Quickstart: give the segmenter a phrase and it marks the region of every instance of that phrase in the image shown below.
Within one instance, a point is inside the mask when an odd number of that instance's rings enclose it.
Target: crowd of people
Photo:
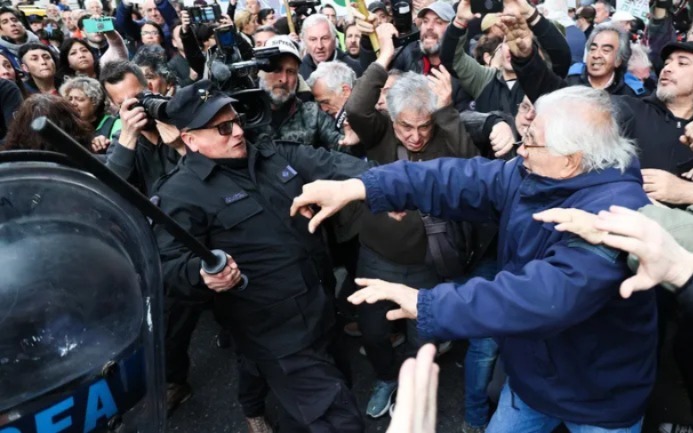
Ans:
[[[480,12],[473,1],[415,0],[410,3],[370,2],[367,15],[354,6],[342,17],[329,3],[308,14],[304,8],[284,17],[258,0],[234,1],[212,22],[201,23],[177,0],[109,1],[87,0],[74,9],[62,1],[42,6],[45,14],[24,14],[21,4],[0,7],[0,150],[57,150],[28,127],[35,118],[45,115],[209,247],[227,252],[228,265],[217,275],[201,270],[201,259],[162,228],[154,225],[164,275],[167,406],[169,414],[192,396],[188,348],[201,314],[211,309],[219,326],[218,344],[232,340],[238,357],[238,398],[250,432],[364,432],[366,418],[393,417],[390,432],[434,432],[438,357],[455,341],[468,340],[464,363],[463,433],[551,432],[560,426],[572,432],[640,432],[657,376],[658,361],[670,347],[661,344],[670,328],[674,329],[673,353],[689,398],[693,401],[693,113],[693,31],[690,8],[668,0],[655,0],[647,17],[635,17],[608,0],[570,2],[566,0],[503,0],[502,11]],[[354,397],[344,338],[358,337],[375,376],[368,402],[361,408]],[[253,124],[240,88],[257,87],[267,108],[266,121]],[[282,407],[279,421],[265,418],[265,400],[271,392]],[[662,420],[659,433],[693,433],[693,427]],[[84,21],[110,17],[114,30],[92,32]],[[268,62],[235,68],[258,54],[271,52]],[[338,288],[333,270],[343,267],[348,278]],[[230,29],[234,35],[231,48],[221,35]],[[402,15],[412,19],[403,29]]]

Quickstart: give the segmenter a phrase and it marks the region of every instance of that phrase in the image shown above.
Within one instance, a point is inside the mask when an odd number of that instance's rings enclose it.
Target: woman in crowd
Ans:
[[[273,26],[276,21],[276,15],[274,9],[270,8],[264,8],[259,11],[257,21],[258,26]]]
[[[240,31],[240,35],[252,46],[256,46],[253,39],[253,35],[255,32],[257,27],[257,23],[254,19],[253,15],[247,10],[243,10],[241,11],[237,11],[234,18],[235,27]]]
[[[56,94],[61,82],[57,75],[56,60],[51,50],[47,46],[40,43],[29,43],[22,46],[18,52],[23,72],[26,74],[25,85],[27,92],[31,94],[38,93],[45,93]]]
[[[79,75],[86,76],[92,78],[97,78],[100,70],[99,63],[93,53],[88,44],[84,41],[79,39],[69,38],[61,45],[60,52],[60,59],[59,63],[60,67],[58,73],[61,80]]]
[[[90,124],[93,130],[92,149],[96,152],[104,151],[110,143],[115,133],[119,132],[121,128],[121,121],[108,113],[105,94],[100,84],[97,80],[87,77],[76,77],[65,82],[60,88],[60,93],[74,109],[77,113],[80,119]]]
[[[45,116],[86,148],[89,148],[92,132],[88,123],[80,119],[70,104],[59,96],[48,94],[35,94],[28,98],[22,105],[9,128],[5,141],[5,150],[21,149],[59,151],[30,128],[32,120],[40,116]]]

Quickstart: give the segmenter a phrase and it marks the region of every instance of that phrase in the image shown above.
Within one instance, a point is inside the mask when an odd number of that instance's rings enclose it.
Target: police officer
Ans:
[[[221,273],[212,276],[200,270],[200,259],[160,228],[155,228],[167,287],[182,294],[215,293],[215,314],[229,329],[243,355],[255,364],[289,416],[282,428],[288,431],[332,432],[361,432],[365,428],[354,398],[327,349],[334,320],[333,306],[322,283],[322,274],[326,271],[320,258],[326,254],[320,237],[309,233],[304,217],[290,218],[289,211],[293,198],[300,194],[303,184],[316,179],[344,179],[358,175],[367,168],[367,163],[344,154],[285,142],[276,143],[263,134],[254,145],[245,141],[242,118],[231,106],[234,100],[227,96],[210,93],[208,81],[200,81],[179,91],[169,103],[167,111],[179,129],[188,151],[176,169],[157,183],[155,191],[162,209],[210,247],[227,251],[229,263]],[[250,282],[245,288],[237,287],[242,270]]]

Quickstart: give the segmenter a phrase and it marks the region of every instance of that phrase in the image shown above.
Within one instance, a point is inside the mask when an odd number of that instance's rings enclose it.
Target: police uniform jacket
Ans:
[[[308,220],[302,216],[290,217],[289,212],[293,198],[299,195],[304,184],[319,179],[345,179],[357,176],[369,166],[366,162],[344,154],[286,142],[275,143],[263,135],[257,145],[248,144],[248,159],[213,160],[195,152],[189,152],[174,171],[159,181],[155,188],[160,207],[187,230],[210,248],[222,250],[231,255],[250,282],[246,289],[233,289],[214,296],[218,316],[229,328],[242,352],[251,359],[269,359],[289,355],[309,346],[328,331],[333,321],[333,312],[321,283],[321,271],[318,258],[324,251],[320,236],[307,231]],[[187,296],[199,292],[210,293],[200,275],[200,258],[162,229],[155,227],[166,287]]]

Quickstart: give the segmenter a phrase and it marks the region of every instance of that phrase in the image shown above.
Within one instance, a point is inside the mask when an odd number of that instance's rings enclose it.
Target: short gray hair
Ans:
[[[631,50],[629,34],[611,22],[605,22],[594,27],[593,31],[591,33],[589,38],[586,43],[586,47],[584,60],[586,61],[590,47],[598,34],[609,31],[617,34],[619,39],[618,58],[621,63],[621,67],[627,68],[628,63],[631,56]]]
[[[324,85],[332,92],[337,93],[341,93],[343,84],[347,84],[352,89],[356,81],[356,74],[351,68],[341,61],[329,61],[320,63],[314,72],[312,72],[307,81],[307,83],[312,89],[318,80],[323,80]]]
[[[59,92],[61,96],[66,97],[70,91],[76,89],[82,91],[90,100],[95,107],[99,107],[105,103],[105,94],[101,85],[96,79],[82,76],[77,76],[79,77],[72,78],[64,82],[60,87]]]
[[[323,14],[313,14],[306,18],[302,24],[300,38],[305,41],[305,34],[306,30],[315,26],[321,23],[326,23],[330,30],[331,35],[336,39],[337,37],[337,30],[328,17]]]
[[[88,8],[91,3],[95,3],[102,8],[103,8],[103,5],[101,1],[99,0],[86,0],[84,3],[85,7]]]
[[[605,91],[583,86],[570,86],[540,97],[535,104],[536,116],[545,118],[544,131],[545,145],[551,153],[567,156],[582,152],[582,167],[585,172],[597,171],[609,168],[615,168],[623,172],[629,167],[636,156],[636,149],[633,141],[621,136],[614,112],[616,111],[609,94]]]
[[[647,47],[639,43],[631,43],[631,56],[628,63],[628,70],[631,70],[631,68],[644,67],[652,67],[651,61],[649,57],[650,49]]]
[[[393,122],[405,108],[420,113],[432,114],[437,108],[437,95],[429,88],[428,79],[424,76],[411,71],[402,74],[395,82],[386,95],[387,108]]]

